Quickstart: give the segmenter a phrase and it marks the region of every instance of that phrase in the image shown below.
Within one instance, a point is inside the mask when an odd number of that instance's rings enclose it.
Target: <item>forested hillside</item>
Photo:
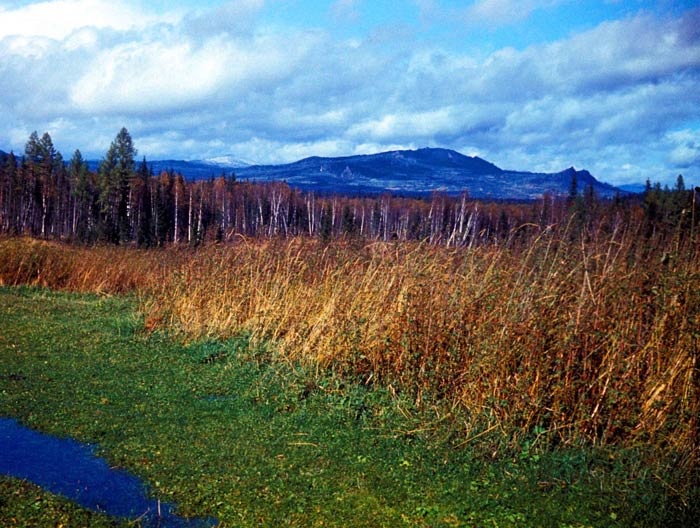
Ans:
[[[487,203],[471,200],[467,192],[457,197],[434,192],[430,198],[410,198],[386,194],[378,197],[319,194],[294,188],[282,182],[260,183],[238,181],[233,173],[196,181],[188,181],[180,174],[171,170],[154,174],[145,158],[137,162],[137,151],[127,130],[123,128],[113,141],[96,171],[90,171],[80,151],[76,150],[67,164],[55,147],[49,134],[31,133],[22,156],[5,153],[0,161],[0,232],[88,243],[101,242],[145,246],[231,240],[234,236],[265,237],[305,235],[327,239],[338,237],[386,240],[422,240],[456,246],[469,246],[503,241],[532,225],[543,227],[571,221],[576,229],[585,228],[592,233],[600,229],[636,229],[647,237],[654,235],[683,235],[696,226],[695,191],[686,189],[681,176],[673,190],[649,184],[643,196],[628,196],[602,200],[590,185],[578,188],[574,171],[568,196],[546,195],[535,201],[516,203]]]

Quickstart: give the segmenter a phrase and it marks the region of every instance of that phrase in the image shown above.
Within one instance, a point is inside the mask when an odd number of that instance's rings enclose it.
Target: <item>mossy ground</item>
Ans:
[[[46,289],[0,287],[0,415],[14,417],[31,428],[96,444],[109,462],[140,476],[160,499],[176,503],[182,516],[216,517],[223,526],[550,526],[557,527],[682,525],[692,519],[694,506],[682,504],[660,476],[645,465],[643,449],[599,450],[575,447],[539,449],[535,437],[508,456],[489,457],[491,443],[499,441],[493,432],[459,448],[456,418],[447,418],[435,409],[419,411],[386,389],[356,384],[276,359],[274,349],[252,348],[244,336],[225,341],[186,343],[159,333],[146,333],[132,298],[54,292]],[[0,479],[0,524],[10,526],[109,525],[115,521],[92,514],[17,480]]]
[[[56,527],[69,528],[78,527],[107,528],[125,528],[129,524],[118,520],[110,518],[105,515],[80,508],[65,498],[51,494],[28,482],[7,477],[0,476],[0,520],[5,528],[46,527]]]

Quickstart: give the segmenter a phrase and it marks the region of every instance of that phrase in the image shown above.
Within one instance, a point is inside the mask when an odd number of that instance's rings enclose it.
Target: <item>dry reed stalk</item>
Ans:
[[[323,244],[309,239],[255,241],[240,239],[230,246],[207,246],[195,251],[175,248],[147,251],[122,248],[79,248],[26,240],[0,240],[0,279],[5,283],[40,283],[72,290],[114,292],[133,290],[140,294],[148,329],[165,324],[189,337],[228,337],[245,331],[258,340],[275,339],[281,357],[389,386],[412,396],[417,403],[448,402],[451,409],[465,409],[473,419],[465,422],[465,433],[495,428],[517,437],[539,427],[567,442],[583,439],[607,443],[650,439],[679,450],[697,449],[696,425],[700,398],[697,391],[697,329],[700,325],[700,295],[692,284],[700,275],[700,263],[678,254],[673,268],[660,266],[657,252],[639,252],[634,231],[593,232],[589,239],[574,239],[567,228],[536,230],[532,227],[528,246],[453,249],[417,243]]]

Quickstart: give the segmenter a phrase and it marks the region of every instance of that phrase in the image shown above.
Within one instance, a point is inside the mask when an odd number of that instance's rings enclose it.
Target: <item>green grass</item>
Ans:
[[[0,287],[0,415],[10,416],[37,430],[98,444],[110,462],[143,478],[160,499],[178,504],[181,515],[218,518],[223,526],[550,526],[554,527],[623,526],[682,526],[697,514],[697,502],[684,506],[660,470],[673,464],[649,466],[644,448],[621,450],[544,446],[534,431],[529,442],[503,456],[496,430],[462,446],[458,417],[438,408],[418,410],[388,390],[349,382],[322,372],[311,372],[277,358],[273,347],[252,348],[244,335],[224,342],[185,343],[165,335],[145,333],[133,298],[59,293],[43,289]],[[0,482],[0,525],[107,526],[110,521],[10,478]]]
[[[0,476],[0,520],[4,528],[49,527],[62,527],[66,528],[81,527],[105,528],[128,527],[127,523],[114,520],[102,514],[83,509],[66,499],[49,493],[34,485],[27,482],[7,477]]]

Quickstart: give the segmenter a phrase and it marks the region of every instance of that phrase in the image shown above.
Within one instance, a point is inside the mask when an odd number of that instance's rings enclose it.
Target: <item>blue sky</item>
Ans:
[[[78,147],[88,158],[101,158],[122,125],[128,128],[140,153],[150,159],[208,159],[227,155],[258,163],[290,162],[311,155],[331,156],[428,146],[451,148],[470,155],[478,155],[504,168],[554,172],[570,166],[589,169],[599,179],[617,184],[652,180],[672,185],[681,173],[689,184],[700,185],[700,10],[691,1],[453,0],[243,0],[225,1],[3,0],[0,9],[0,149],[21,152],[31,131],[48,132],[66,158]]]

